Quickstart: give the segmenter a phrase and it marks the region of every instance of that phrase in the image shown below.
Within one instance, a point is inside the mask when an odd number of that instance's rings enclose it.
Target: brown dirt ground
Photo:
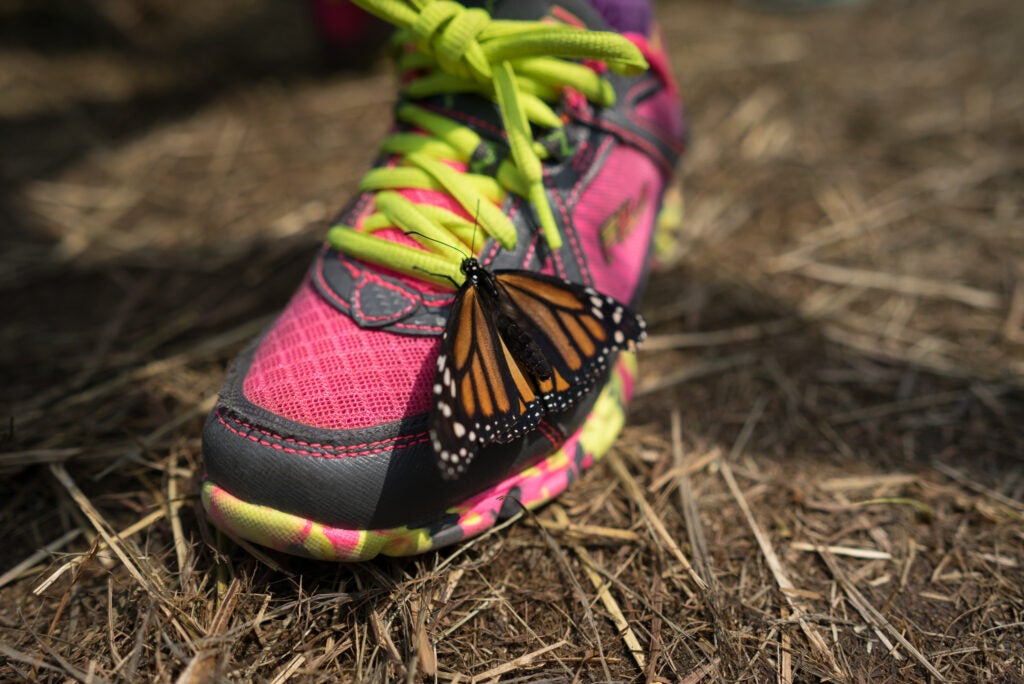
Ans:
[[[552,506],[510,527],[444,553],[349,566],[320,564],[265,552],[256,557],[212,531],[197,513],[194,474],[200,469],[200,428],[230,359],[285,301],[301,277],[331,214],[351,191],[385,130],[393,83],[386,64],[358,74],[327,69],[299,4],[266,0],[184,3],[167,0],[13,1],[0,8],[0,303],[0,416],[0,679],[62,681],[531,681],[1024,681],[1024,55],[1024,4],[1014,0],[892,0],[815,14],[771,15],[712,0],[661,3],[662,28],[691,111],[693,140],[682,174],[687,206],[679,255],[655,276],[643,308],[653,325],[631,422],[613,454]],[[101,539],[127,529],[110,551]],[[709,585],[700,590],[681,558]]]

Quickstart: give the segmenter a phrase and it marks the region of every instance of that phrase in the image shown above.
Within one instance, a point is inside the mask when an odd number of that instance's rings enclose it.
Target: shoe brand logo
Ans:
[[[633,233],[639,223],[640,218],[646,210],[649,202],[649,187],[645,183],[638,194],[623,201],[605,221],[599,229],[599,237],[602,254],[606,262],[610,264],[614,259],[612,252],[614,248],[627,240]]]

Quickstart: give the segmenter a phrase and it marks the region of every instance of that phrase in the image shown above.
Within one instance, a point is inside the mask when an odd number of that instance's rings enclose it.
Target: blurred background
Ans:
[[[641,385],[622,447],[628,463],[682,540],[686,526],[666,488],[671,414],[679,414],[688,456],[705,465],[727,456],[753,489],[751,505],[778,544],[800,538],[881,545],[897,565],[861,568],[862,588],[953,678],[1020,677],[1019,631],[991,628],[1020,622],[1024,559],[1024,186],[1024,4],[1014,0],[899,0],[847,3],[816,11],[799,2],[675,0],[658,4],[661,29],[688,107],[692,137],[680,174],[684,210],[675,253],[655,274],[642,308],[655,334],[641,355]],[[233,355],[270,320],[298,285],[334,214],[350,196],[387,129],[396,85],[386,60],[377,59],[384,33],[372,22],[353,40],[324,27],[312,5],[282,0],[8,0],[0,5],[0,518],[0,573],[82,522],[48,467],[65,466],[116,528],[154,509],[176,482],[194,572],[212,563],[190,478],[200,467],[199,428]],[[766,568],[742,565],[757,546],[712,467],[693,471],[713,562],[736,601],[778,614]],[[47,624],[62,615],[57,600],[31,598],[46,561],[0,588],[5,625]],[[859,674],[904,672],[883,647],[851,634],[834,645]],[[482,577],[514,577],[523,591],[560,584],[559,570],[534,560],[526,566],[487,565]],[[158,523],[137,541],[154,559],[156,573],[177,574],[170,529]],[[821,565],[797,555],[786,559],[828,613],[830,577]],[[855,515],[847,504],[872,497],[913,500],[929,512],[924,520],[905,507]],[[622,501],[592,513],[599,524],[630,525],[630,506]],[[599,475],[568,494],[569,507],[607,491]],[[763,619],[738,607],[716,616],[723,630]],[[856,493],[834,484],[855,475],[875,484]],[[508,534],[533,554],[545,553],[520,529]],[[86,653],[68,644],[63,656],[84,668]],[[757,645],[739,641],[732,652],[756,659]],[[950,640],[964,640],[976,650],[950,655]],[[104,604],[107,584],[80,589]],[[560,612],[537,621],[558,634]],[[952,562],[960,574],[955,585],[941,583]],[[722,671],[739,676],[744,668],[725,658]],[[18,631],[21,650],[37,649]]]

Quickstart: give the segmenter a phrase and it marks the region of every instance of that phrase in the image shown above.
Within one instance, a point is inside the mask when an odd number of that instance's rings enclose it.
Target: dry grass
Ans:
[[[664,33],[690,107],[694,139],[683,175],[687,203],[681,255],[655,276],[644,306],[655,334],[642,359],[642,383],[631,423],[610,458],[547,509],[466,545],[433,555],[348,566],[324,565],[238,545],[213,531],[196,511],[195,474],[201,470],[199,432],[229,359],[287,298],[306,266],[327,218],[358,178],[383,132],[392,83],[384,67],[363,76],[321,72],[299,9],[263,0],[187,5],[156,0],[54,3],[43,24],[38,6],[25,0],[3,9],[5,44],[0,50],[0,215],[5,229],[0,261],[3,430],[0,434],[0,679],[55,681],[673,681],[1024,681],[1024,302],[1024,6],[1012,0],[878,2],[839,12],[786,16],[758,14],[717,2],[665,2]]]

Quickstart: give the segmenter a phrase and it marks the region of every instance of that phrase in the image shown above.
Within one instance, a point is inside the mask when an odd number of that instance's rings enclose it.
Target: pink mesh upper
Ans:
[[[657,212],[657,206],[665,181],[663,174],[645,154],[631,147],[619,146],[608,156],[602,170],[585,190],[573,214],[583,252],[597,290],[623,301],[630,301],[638,286]]]
[[[242,387],[250,402],[294,422],[325,429],[350,429],[368,427],[429,411],[434,365],[441,339],[415,337],[362,328],[328,303],[306,281],[259,346]],[[598,290],[628,302],[638,284],[664,181],[663,175],[646,155],[630,147],[620,146],[609,155],[601,172],[585,190],[574,216],[580,236],[580,245]],[[412,242],[408,236],[397,233],[394,240]],[[426,282],[416,281],[424,289],[433,289]],[[609,225],[609,216],[614,216],[614,225]]]
[[[324,429],[350,429],[377,425],[428,411],[434,365],[440,342],[439,338],[412,337],[358,327],[352,320],[323,300],[307,281],[302,286],[258,347],[250,370],[244,381],[243,391],[249,401],[267,410],[296,422]]]

